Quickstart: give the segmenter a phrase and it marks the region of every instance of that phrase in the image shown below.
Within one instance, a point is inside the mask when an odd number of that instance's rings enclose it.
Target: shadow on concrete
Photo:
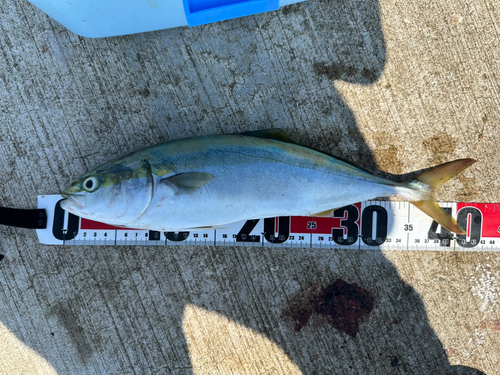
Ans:
[[[178,254],[151,254],[141,261],[131,260],[138,267],[147,269],[150,263],[178,264],[171,276],[180,276],[188,292],[186,301],[224,315],[265,335],[281,347],[304,374],[353,373],[405,373],[480,374],[477,370],[450,365],[442,345],[429,324],[423,302],[414,289],[399,278],[397,270],[379,251],[337,251],[235,248],[231,249],[194,248],[188,258]],[[378,1],[318,1],[286,7],[273,15],[220,24],[203,30],[182,30],[187,59],[198,72],[209,72],[210,77],[199,78],[197,96],[207,104],[197,120],[209,125],[210,131],[230,132],[271,127],[282,127],[289,131],[297,142],[332,154],[368,170],[377,171],[377,164],[358,127],[354,116],[333,86],[335,79],[366,86],[375,83],[383,72],[386,54]],[[374,299],[374,309],[356,337],[351,337],[327,324],[326,319],[314,318],[298,333],[286,312],[298,291],[331,285],[338,279],[358,284],[370,292]],[[161,100],[155,109],[158,123],[170,124],[177,121],[164,111]],[[218,99],[210,95],[216,82],[228,82],[226,90],[218,90]],[[158,302],[157,309],[170,309],[172,305],[167,299]],[[181,317],[181,302],[172,316]],[[191,109],[199,112],[199,107],[194,105]],[[159,285],[166,294],[165,286]]]

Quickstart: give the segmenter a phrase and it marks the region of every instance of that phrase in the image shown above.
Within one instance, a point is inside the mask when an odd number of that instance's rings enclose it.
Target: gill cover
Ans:
[[[131,223],[141,216],[148,208],[152,200],[154,183],[151,165],[145,160],[130,160],[125,162],[108,163],[87,174],[67,188],[63,195],[67,200],[61,202],[61,207],[75,214],[88,219],[120,226],[124,226]],[[95,183],[90,186],[89,181]]]

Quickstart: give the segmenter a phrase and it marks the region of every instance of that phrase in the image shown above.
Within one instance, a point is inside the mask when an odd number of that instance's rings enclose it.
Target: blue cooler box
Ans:
[[[194,26],[276,10],[281,6],[298,2],[303,0],[182,0],[28,0],[34,5],[76,34],[86,37],[96,38],[123,35],[164,29],[183,26]]]

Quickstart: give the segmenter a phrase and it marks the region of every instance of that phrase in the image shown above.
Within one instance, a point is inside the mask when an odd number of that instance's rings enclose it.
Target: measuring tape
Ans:
[[[407,202],[381,201],[366,201],[336,209],[331,217],[276,217],[242,221],[229,224],[220,229],[198,231],[162,232],[117,227],[78,217],[63,210],[59,205],[63,198],[58,195],[38,196],[38,208],[46,210],[47,224],[46,229],[36,229],[41,243],[55,245],[200,245],[227,246],[252,246],[318,248],[374,249],[389,250],[457,250],[496,251],[500,249],[500,203],[439,203],[441,207],[457,219],[460,226],[468,231],[466,235],[457,235],[443,228],[417,208]]]

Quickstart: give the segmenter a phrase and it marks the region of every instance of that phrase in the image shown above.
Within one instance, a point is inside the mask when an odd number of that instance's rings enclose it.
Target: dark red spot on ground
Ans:
[[[295,324],[294,331],[299,331],[306,325],[313,314],[322,315],[331,326],[355,338],[359,330],[359,325],[363,322],[367,320],[374,306],[374,299],[368,290],[362,288],[356,284],[350,284],[338,278],[332,285],[322,288],[316,285],[303,291],[299,291],[290,302],[290,307],[283,311],[283,315],[291,317]]]
[[[500,319],[494,319],[492,320],[483,321],[480,323],[480,327],[482,330],[489,329],[496,331],[500,331]]]

